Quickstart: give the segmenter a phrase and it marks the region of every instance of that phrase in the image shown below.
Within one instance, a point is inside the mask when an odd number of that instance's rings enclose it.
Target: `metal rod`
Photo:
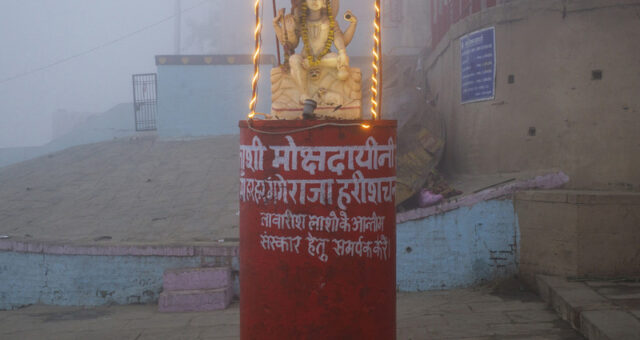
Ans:
[[[280,49],[279,40],[276,33],[276,35],[275,39],[277,54],[277,61],[279,67],[281,64],[281,56]],[[277,15],[276,2],[276,0],[273,0],[273,11],[274,19]]]
[[[181,36],[182,14],[182,8],[181,4],[182,0],[176,0],[175,5],[175,19],[174,46],[175,54],[177,55],[181,54]]]
[[[136,102],[137,104],[136,91],[136,75],[132,75],[133,98],[134,114],[134,120],[135,130],[138,131],[138,116],[137,107]]]

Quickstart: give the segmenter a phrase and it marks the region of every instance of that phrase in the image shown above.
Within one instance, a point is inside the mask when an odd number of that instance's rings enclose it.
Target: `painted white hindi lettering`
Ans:
[[[338,194],[337,201],[339,209],[346,210],[348,205],[354,203],[361,204],[374,203],[372,204],[392,203],[395,195],[395,177],[371,178],[364,178],[361,171],[355,171],[351,179],[331,179],[309,180],[285,179],[278,174],[273,178],[263,180],[240,177],[240,198],[242,202],[254,202],[258,204],[267,202],[288,204],[290,203],[304,205],[310,203],[317,203],[324,206],[333,204],[334,185],[338,187]]]
[[[327,147],[300,147],[300,154],[302,158],[302,169],[311,175],[315,175],[316,171],[321,172],[325,171]]]
[[[284,213],[260,212],[260,225],[265,228],[269,229],[273,227],[279,230],[294,230],[333,233],[358,233],[362,234],[369,233],[377,233],[384,232],[384,224],[385,216],[379,216],[374,212],[369,216],[357,216],[349,217],[345,210],[338,213],[331,211],[328,216],[323,216],[293,213],[288,209]]]
[[[264,170],[263,164],[264,162],[264,153],[267,149],[262,143],[258,136],[254,136],[253,140],[251,145],[240,145],[240,167],[241,171],[249,169],[253,171],[260,171]]]
[[[261,217],[261,226],[268,228],[274,227],[280,230],[298,230],[302,231],[306,229],[306,223],[307,215],[303,214],[293,214],[289,209],[283,214],[263,212],[260,213]]]
[[[307,254],[325,263],[332,257],[356,257],[377,260],[389,260],[392,244],[385,234],[385,216],[379,216],[373,211],[370,216],[349,216],[348,211],[354,205],[361,205],[357,209],[367,209],[371,206],[394,202],[396,177],[365,177],[375,173],[382,175],[393,174],[396,164],[396,145],[393,137],[381,144],[372,136],[368,137],[363,145],[339,146],[311,146],[297,145],[293,137],[285,135],[286,145],[265,145],[258,136],[254,136],[250,145],[240,145],[240,201],[254,203],[261,208],[258,222],[264,231],[259,237],[260,247],[266,251],[300,254],[300,247],[306,240]],[[300,212],[317,211],[309,214]],[[390,169],[381,173],[380,169]]]
[[[357,257],[381,260],[388,260],[390,257],[391,246],[388,238],[384,235],[380,234],[374,239],[367,239],[364,235],[360,235],[357,240],[347,239],[336,239],[317,237],[308,232],[305,239],[307,242],[307,253],[323,262],[329,261],[329,255],[326,251],[327,244],[332,245],[335,256],[342,257]],[[278,251],[284,253],[289,252],[299,254],[299,248],[303,238],[300,236],[281,236],[271,235],[265,232],[260,235],[260,244],[263,249],[269,251]]]
[[[318,203],[322,205],[329,205],[333,204],[333,186],[335,181],[332,179],[304,180],[284,179],[280,174],[276,174],[274,178],[270,178],[263,180],[241,177],[239,194],[241,202],[253,202],[257,204],[271,203],[298,204],[303,205],[309,203]]]
[[[387,260],[389,257],[390,246],[389,248],[389,241],[387,237],[383,235],[379,235],[378,239],[372,240],[365,240],[363,235],[356,240],[335,239],[331,241],[334,246],[333,250],[337,256],[376,258],[382,260]]]
[[[290,136],[286,136],[289,146],[270,146],[269,148],[274,151],[274,158],[271,165],[275,168],[279,168],[282,164],[284,171],[297,170],[298,158],[298,148],[295,144],[294,139]]]
[[[288,236],[280,236],[270,235],[265,232],[259,237],[261,238],[260,243],[261,247],[265,250],[269,250],[274,251],[278,250],[281,252],[294,252],[299,254],[299,248],[302,237],[298,236],[294,237]]]
[[[351,224],[353,227],[352,231],[356,231],[361,233],[372,232],[384,232],[384,222],[385,216],[378,216],[374,211],[372,217],[359,216],[351,218]]]
[[[395,195],[395,185],[396,177],[374,178],[364,178],[361,171],[355,171],[351,179],[339,179],[335,181],[340,187],[338,193],[338,197],[337,202],[340,209],[346,210],[347,205],[352,203],[352,199],[359,204],[363,204],[370,203],[377,204],[393,202]]]
[[[252,145],[240,145],[241,170],[263,171],[264,153],[268,150],[272,150],[274,156],[271,164],[273,168],[282,169],[286,172],[296,171],[300,168],[312,176],[327,170],[341,176],[345,170],[367,169],[374,170],[385,167],[391,169],[395,168],[395,161],[396,145],[393,139],[389,138],[386,144],[379,144],[373,136],[368,137],[364,145],[348,146],[297,146],[292,136],[285,136],[288,145],[280,145],[265,147],[257,135],[253,137]]]
[[[326,255],[325,248],[326,242],[327,244],[331,240],[322,238],[317,238],[308,233],[306,239],[308,242],[308,253],[312,256],[317,257],[320,261],[324,262],[328,262],[328,255]]]

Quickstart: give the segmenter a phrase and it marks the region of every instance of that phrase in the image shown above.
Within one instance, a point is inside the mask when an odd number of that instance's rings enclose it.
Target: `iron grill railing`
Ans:
[[[135,121],[135,127],[136,131],[153,131],[157,130],[157,74],[153,73],[154,74],[137,74],[132,76],[133,84],[134,109]]]

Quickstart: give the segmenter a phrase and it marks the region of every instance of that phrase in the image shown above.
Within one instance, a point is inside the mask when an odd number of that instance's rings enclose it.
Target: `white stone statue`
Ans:
[[[315,117],[323,118],[361,119],[361,70],[349,67],[349,58],[346,52],[346,48],[353,38],[357,24],[357,19],[350,11],[346,11],[344,18],[350,24],[344,33],[335,19],[340,4],[340,0],[292,0],[291,13],[285,15],[285,9],[281,9],[273,21],[275,32],[285,51],[285,62],[283,66],[272,70],[272,115],[281,119],[296,119],[301,117],[304,103],[310,99],[317,103]],[[301,39],[303,43],[299,53],[294,52]]]

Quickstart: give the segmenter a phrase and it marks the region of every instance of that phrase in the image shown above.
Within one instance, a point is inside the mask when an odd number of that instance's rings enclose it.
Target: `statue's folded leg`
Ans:
[[[332,53],[328,53],[321,61],[321,67],[334,68],[338,70],[337,77],[340,80],[346,80],[349,76],[349,59],[345,54],[342,58],[345,60],[341,60],[340,54]]]
[[[289,60],[290,64],[291,74],[294,80],[298,86],[302,93],[300,100],[301,104],[305,100],[310,98],[307,81],[307,71],[303,65],[303,57],[297,54],[291,56]]]
[[[337,76],[339,80],[346,80],[349,76],[349,67],[343,65],[338,67],[338,71]]]

